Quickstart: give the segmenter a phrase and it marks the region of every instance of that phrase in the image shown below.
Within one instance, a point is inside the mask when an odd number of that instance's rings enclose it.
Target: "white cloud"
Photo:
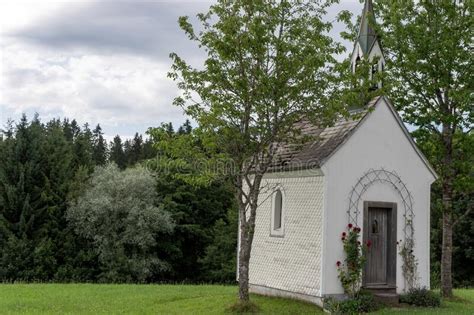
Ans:
[[[172,100],[177,92],[175,84],[166,77],[170,64],[153,61],[142,56],[126,55],[104,55],[94,54],[71,56],[63,56],[54,51],[23,44],[4,46],[2,78],[0,85],[0,104],[17,114],[31,110],[37,110],[48,115],[73,117],[83,122],[87,121],[113,127],[123,124],[157,124],[162,121],[183,121],[181,110],[171,105]]]
[[[175,125],[184,121],[182,110],[170,104],[178,92],[175,83],[166,77],[170,67],[169,52],[175,51],[194,62],[202,60],[202,56],[179,28],[177,22],[178,15],[193,15],[206,9],[212,0],[178,1],[76,1],[28,1],[20,0],[0,1],[0,124],[4,124],[8,117],[16,119],[24,112],[29,113],[39,112],[44,120],[54,117],[65,116],[76,119],[81,123],[101,124],[108,137],[118,133],[125,136],[132,135],[135,131],[144,132],[148,126],[155,126],[165,121],[172,121]],[[341,4],[339,8],[362,7],[356,0]]]

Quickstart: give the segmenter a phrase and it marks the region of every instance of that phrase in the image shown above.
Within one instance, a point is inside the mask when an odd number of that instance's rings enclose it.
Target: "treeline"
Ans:
[[[237,219],[230,185],[224,181],[202,188],[191,186],[160,170],[148,171],[140,165],[158,154],[153,138],[144,139],[138,132],[132,139],[122,140],[118,135],[107,145],[99,125],[92,129],[87,125],[79,126],[75,120],[52,120],[44,123],[36,116],[31,122],[25,116],[16,124],[10,122],[0,134],[0,281],[155,282],[230,282],[235,280],[235,260]],[[191,124],[187,121],[175,131],[170,123],[160,127],[171,135],[178,137],[192,131]]]
[[[79,126],[75,120],[53,120],[43,123],[36,117],[30,121],[24,116],[17,124],[9,123],[0,134],[0,281],[123,282],[233,282],[235,277],[237,238],[237,213],[233,203],[232,188],[224,179],[204,187],[190,185],[176,178],[172,164],[169,168],[154,167],[154,158],[159,155],[159,137],[144,137],[138,133],[131,139],[121,139],[118,135],[107,145],[100,126],[90,129],[89,125]],[[454,231],[454,286],[470,286],[474,280],[474,210],[457,219]],[[455,140],[459,143],[454,208],[460,210],[472,207],[472,186],[474,147],[473,134]],[[431,258],[432,286],[439,286],[441,230],[441,189],[437,182],[432,188],[431,231]],[[443,162],[432,135],[414,132],[417,143],[435,166]],[[178,138],[192,133],[191,124],[187,121],[175,131],[170,123],[159,126],[159,134]]]

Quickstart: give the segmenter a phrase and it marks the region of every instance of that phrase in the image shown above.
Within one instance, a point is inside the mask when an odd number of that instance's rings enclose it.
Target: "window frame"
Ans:
[[[280,184],[274,188],[272,192],[271,205],[270,236],[277,237],[284,237],[285,233],[285,222],[286,202],[286,198],[285,191]],[[281,204],[280,219],[281,217],[280,224],[280,228],[275,228],[276,200],[278,190],[281,195]]]

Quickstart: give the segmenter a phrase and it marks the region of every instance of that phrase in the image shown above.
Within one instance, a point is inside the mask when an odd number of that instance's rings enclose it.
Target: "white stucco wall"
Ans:
[[[322,218],[324,199],[323,193],[324,189],[324,178],[318,170],[300,172],[272,173],[266,175],[263,185],[271,188],[277,185],[283,189],[284,193],[283,209],[284,223],[284,236],[271,236],[272,190],[261,193],[259,197],[262,203],[257,211],[255,233],[250,261],[249,282],[254,285],[313,296],[320,296],[322,249]]]
[[[421,285],[429,287],[429,233],[430,185],[435,178],[412,146],[397,122],[390,109],[382,99],[376,108],[358,128],[352,136],[333,155],[321,168],[323,172],[326,185],[325,192],[326,201],[324,211],[324,236],[322,280],[322,294],[341,294],[343,290],[337,277],[336,261],[343,260],[343,251],[340,237],[349,222],[347,212],[349,204],[349,195],[352,188],[363,174],[370,169],[378,169],[383,168],[390,171],[395,171],[402,179],[413,196],[415,240],[415,254],[419,262],[418,269]],[[363,201],[397,202],[397,239],[403,239],[404,210],[400,197],[394,188],[384,183],[377,183],[372,185],[362,197],[359,204],[360,215],[358,225],[363,227]],[[400,258],[397,253],[397,292],[402,292],[405,286],[402,275]]]

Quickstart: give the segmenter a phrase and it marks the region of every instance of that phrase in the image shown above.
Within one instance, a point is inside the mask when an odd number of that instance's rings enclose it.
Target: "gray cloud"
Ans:
[[[10,34],[12,36],[37,44],[44,46],[63,49],[86,48],[93,51],[107,54],[114,53],[138,54],[149,56],[163,60],[168,58],[168,55],[172,50],[184,55],[192,56],[199,53],[194,44],[189,41],[177,23],[178,17],[184,15],[194,16],[199,12],[206,11],[211,2],[203,1],[125,2],[108,2],[95,2],[84,4],[72,3],[60,11],[44,20]]]
[[[199,12],[205,12],[213,1],[110,1],[102,2],[70,2],[43,19],[39,19],[28,26],[8,33],[8,39],[1,48],[3,53],[0,86],[0,124],[11,118],[17,119],[23,111],[30,115],[37,111],[44,119],[52,117],[65,116],[94,124],[101,123],[109,137],[118,133],[125,136],[133,135],[135,131],[144,132],[148,126],[155,126],[164,121],[171,121],[176,125],[185,119],[181,109],[170,104],[178,92],[175,82],[165,77],[170,68],[169,52],[176,52],[197,67],[203,59],[203,53],[186,36],[177,23],[178,17],[184,15],[194,16]],[[348,9],[359,14],[362,5],[356,1],[350,2],[342,0],[341,4],[331,8],[327,18],[332,21],[339,9]],[[343,29],[341,23],[335,23],[332,35],[339,40],[337,33]]]

